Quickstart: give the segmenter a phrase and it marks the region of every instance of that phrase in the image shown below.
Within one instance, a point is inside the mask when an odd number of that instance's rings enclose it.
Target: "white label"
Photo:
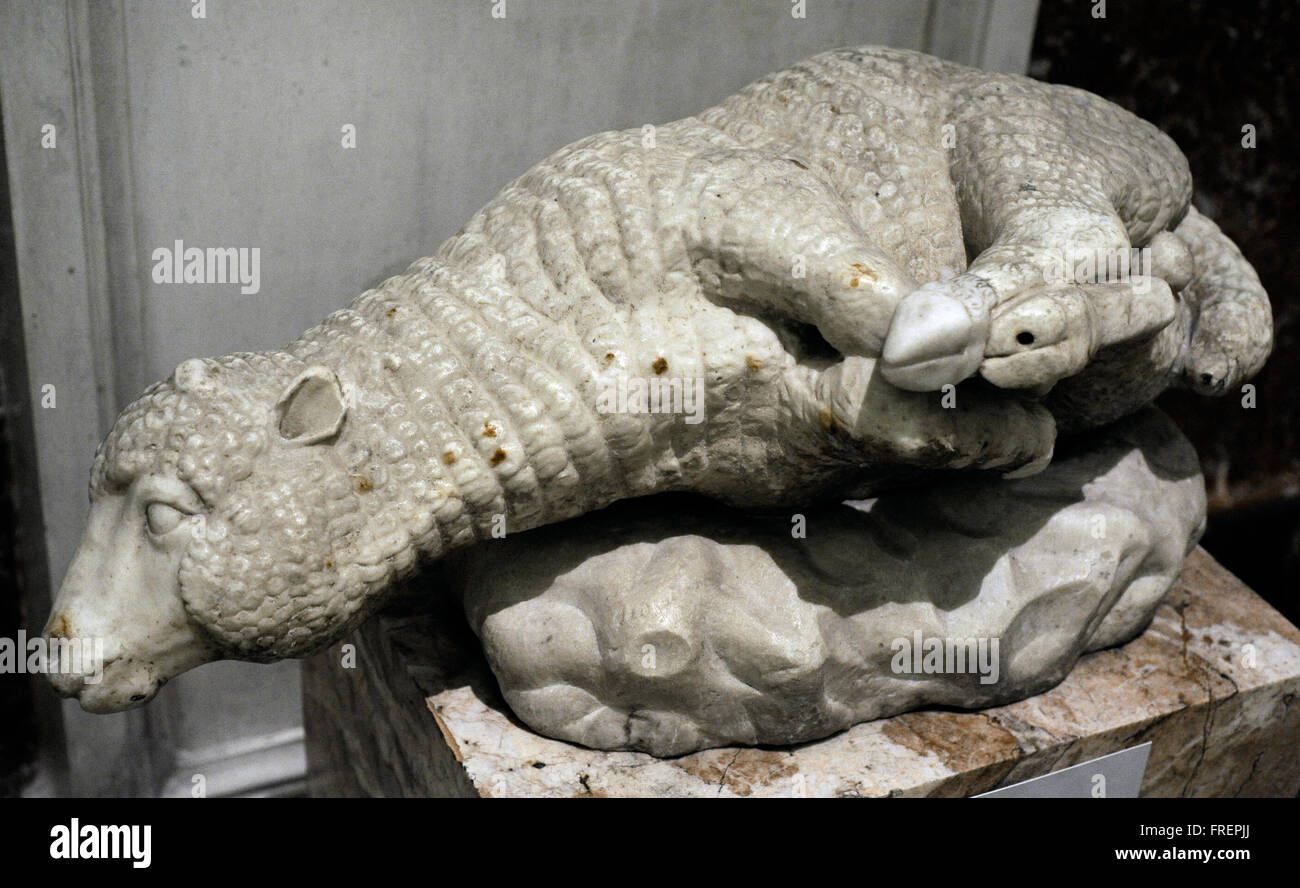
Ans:
[[[1006,798],[1138,798],[1152,743],[1147,743],[1107,755],[1038,777],[975,796],[979,798],[999,797]]]

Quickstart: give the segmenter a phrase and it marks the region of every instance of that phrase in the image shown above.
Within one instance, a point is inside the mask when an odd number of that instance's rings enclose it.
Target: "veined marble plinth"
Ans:
[[[977,712],[920,711],[862,724],[824,740],[790,749],[725,748],[664,760],[640,753],[595,751],[535,735],[508,713],[475,639],[448,595],[431,609],[380,615],[345,643],[355,645],[352,659],[339,644],[306,662],[304,672],[305,717],[312,793],[319,795],[440,796],[709,796],[969,796],[1151,741],[1152,748],[1142,789],[1143,796],[1295,796],[1300,789],[1300,707],[1290,705],[1300,690],[1300,631],[1198,548],[1148,629],[1130,644],[1084,656],[1063,683],[1039,697]]]

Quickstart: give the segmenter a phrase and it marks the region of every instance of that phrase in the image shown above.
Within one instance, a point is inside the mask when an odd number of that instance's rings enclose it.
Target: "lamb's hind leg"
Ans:
[[[1174,232],[1189,246],[1194,258],[1195,273],[1184,292],[1196,308],[1196,317],[1190,339],[1177,368],[1182,385],[1202,394],[1219,395],[1238,385],[1259,371],[1272,348],[1272,316],[1269,301],[1256,273],[1235,245],[1215,224],[1192,207]]]

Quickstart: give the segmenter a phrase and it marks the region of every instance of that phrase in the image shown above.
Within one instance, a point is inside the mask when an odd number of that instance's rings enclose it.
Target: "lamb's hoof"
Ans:
[[[926,285],[903,298],[895,310],[881,358],[881,368],[884,378],[896,387],[912,391],[937,391],[947,384],[957,384],[975,373],[984,357],[985,335],[959,299],[932,285]]]

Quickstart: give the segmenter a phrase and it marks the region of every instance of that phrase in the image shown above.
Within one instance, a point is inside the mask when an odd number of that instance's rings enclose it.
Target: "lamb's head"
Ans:
[[[163,682],[201,663],[223,658],[265,661],[304,655],[336,639],[354,625],[377,578],[349,554],[366,519],[362,494],[352,483],[340,451],[349,413],[342,386],[333,371],[277,353],[184,361],[167,381],[155,385],[123,412],[96,455],[91,484],[91,511],[87,530],[66,576],[45,631],[48,638],[102,640],[102,661],[76,671],[50,671],[51,681],[62,694],[77,696],[86,710],[109,713],[150,700]]]

